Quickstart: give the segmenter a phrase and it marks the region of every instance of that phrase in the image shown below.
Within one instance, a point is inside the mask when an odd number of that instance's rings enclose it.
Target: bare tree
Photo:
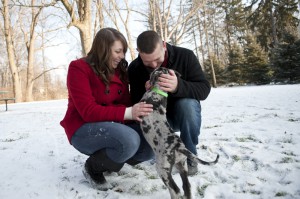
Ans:
[[[205,36],[206,42],[206,46],[208,53],[208,58],[210,62],[212,79],[212,83],[213,87],[217,87],[216,77],[213,62],[213,54],[210,47],[209,41],[209,37],[207,25],[207,16],[206,11],[207,13],[206,6],[206,0],[202,0],[203,4],[203,16],[201,17],[199,12],[198,15],[199,24],[201,23],[200,21],[202,18],[203,29]]]
[[[12,83],[11,79],[10,70],[9,72],[10,68],[8,67],[6,66],[8,65],[2,65],[0,69],[0,88],[7,88],[11,86],[11,81]]]
[[[30,27],[28,33],[24,26],[21,26],[21,29],[24,35],[24,38],[28,55],[27,60],[27,76],[26,80],[27,80],[26,84],[26,88],[25,101],[33,101],[33,95],[32,95],[34,80],[34,69],[35,57],[34,59],[35,52],[36,32],[36,28],[39,17],[40,14],[43,8],[44,7],[37,7],[39,8],[34,7],[35,1],[36,0],[31,0],[31,18],[31,22]]]
[[[10,7],[14,8],[18,7],[19,8],[15,23],[18,27],[17,31],[13,36],[11,23],[9,18],[9,14],[5,11],[3,15],[6,20],[5,24],[8,24],[5,30],[7,33],[6,41],[7,52],[9,59],[14,88],[15,97],[17,102],[23,101],[23,94],[25,94],[25,101],[33,101],[33,88],[35,80],[40,77],[39,75],[35,77],[35,71],[37,60],[35,59],[37,50],[36,46],[37,34],[37,28],[39,20],[40,14],[44,8],[54,5],[56,2],[55,0],[47,4],[36,5],[35,0],[31,0],[30,2],[25,1],[23,2],[17,1],[13,1]],[[22,89],[22,82],[25,78],[26,89]],[[26,49],[26,53],[22,54],[23,50],[20,50],[20,45],[24,45],[21,48]],[[23,36],[22,40],[17,40],[21,32]],[[26,74],[21,70],[22,66],[26,70]],[[8,2],[2,1],[3,5]],[[18,42],[12,42],[14,41],[20,41]]]
[[[97,0],[96,3],[96,14],[94,22],[94,30],[96,30],[100,29],[104,27],[104,21],[103,8],[103,4],[102,0]],[[95,37],[96,31],[94,31],[94,33],[93,37]]]
[[[91,47],[92,41],[92,33],[91,24],[92,20],[91,15],[92,5],[92,1],[90,0],[80,0],[72,1],[72,3],[69,2],[69,0],[60,0],[63,4],[69,14],[71,21],[69,25],[69,27],[71,26],[75,26],[79,31],[81,40],[82,52],[82,56],[84,56],[87,54]]]
[[[120,32],[119,21],[121,21],[125,30],[127,36],[128,46],[132,60],[135,59],[135,50],[133,46],[131,33],[129,27],[129,21],[131,12],[131,8],[129,7],[128,0],[124,0],[123,2],[125,3],[125,8],[123,9],[120,7],[116,1],[117,0],[111,0],[108,2],[108,6],[105,6],[102,2],[102,7],[105,11],[113,23]],[[126,16],[122,15],[122,11],[126,11]]]
[[[205,59],[204,47],[204,45],[203,36],[204,38],[203,33],[204,35],[203,31],[203,27],[202,29],[200,25],[200,21],[198,18],[198,24],[197,22],[199,34],[200,47],[199,47],[201,52],[202,60],[202,64],[203,70],[205,70],[203,66],[205,65],[203,64]],[[198,13],[196,16],[197,17],[199,17]]]
[[[37,34],[37,30],[38,23],[40,19],[40,15],[43,9],[49,6],[53,6],[56,2],[54,1],[48,4],[37,5],[35,0],[31,0],[29,5],[23,4],[19,4],[18,6],[24,7],[19,14],[27,18],[27,13],[29,13],[30,17],[28,18],[29,24],[26,24],[22,21],[20,21],[20,28],[23,34],[27,52],[27,71],[26,84],[25,101],[33,101],[33,89],[34,83],[36,79],[34,70],[36,61],[35,59],[35,55],[37,50],[36,46]],[[30,12],[27,11],[30,10]]]
[[[4,21],[4,28],[6,45],[8,60],[9,65],[12,76],[13,84],[13,88],[15,100],[17,102],[21,102],[22,100],[22,94],[20,78],[17,65],[16,66],[16,61],[14,55],[14,49],[12,33],[11,28],[11,23],[10,19],[9,10],[8,0],[1,0],[3,5],[3,9],[1,11]]]
[[[170,41],[174,44],[178,44],[187,31],[188,26],[189,22],[198,10],[201,4],[201,2],[195,0],[189,3],[184,0],[180,0],[178,4],[176,4],[171,0],[148,0],[149,9],[148,24],[150,28],[158,32],[162,36],[163,40],[168,42]],[[175,5],[177,9],[173,9]]]

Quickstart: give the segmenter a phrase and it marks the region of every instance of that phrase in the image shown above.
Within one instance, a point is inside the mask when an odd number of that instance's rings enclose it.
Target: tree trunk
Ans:
[[[31,3],[32,6],[31,11],[31,23],[29,35],[25,33],[25,38],[27,49],[28,56],[27,75],[26,90],[25,101],[28,102],[33,101],[33,94],[34,76],[34,72],[35,60],[34,56],[35,52],[35,39],[36,41],[35,31],[39,17],[40,14],[43,8],[44,7],[35,8],[33,5],[35,4],[35,0],[32,0]]]
[[[136,58],[135,51],[135,50],[132,43],[131,34],[129,26],[129,20],[130,12],[130,8],[128,4],[128,0],[125,1],[127,10],[127,14],[125,22],[123,21],[127,36],[128,42],[128,46],[130,53],[132,61],[133,60]],[[121,18],[121,13],[120,16]]]
[[[79,30],[80,34],[81,42],[82,52],[82,56],[86,56],[87,54],[90,50],[92,43],[91,33],[91,29],[90,26],[84,27],[86,26],[77,26]]]
[[[192,34],[195,47],[196,54],[199,61],[200,61],[199,58],[200,56],[199,55],[197,42],[196,35],[194,27],[195,27],[195,23],[193,22],[195,22],[193,19],[192,24],[193,28],[192,29]]]
[[[12,38],[10,18],[9,13],[8,0],[2,0],[3,8],[4,27],[6,44],[9,65],[12,76],[13,84],[13,88],[15,100],[17,102],[21,102],[22,100],[22,92],[21,88],[20,77],[18,72],[18,68],[15,61],[14,54]]]
[[[69,26],[74,26],[79,29],[80,34],[82,50],[82,56],[86,56],[86,55],[89,51],[91,47],[92,41],[92,37],[91,22],[91,0],[80,0],[76,1],[77,5],[77,15],[75,14],[76,10],[75,11],[75,6],[70,4],[68,0],[61,0],[61,1],[69,14],[71,18],[71,22],[70,22]]]
[[[35,34],[33,30],[29,43],[30,43],[27,49],[28,49],[28,61],[27,72],[27,76],[26,80],[27,80],[26,84],[26,88],[25,101],[28,102],[33,101],[33,95],[34,73],[34,54],[35,46],[34,48],[35,41],[34,34]]]
[[[232,48],[231,45],[231,34],[230,27],[229,23],[230,23],[229,17],[229,13],[228,8],[227,1],[225,1],[226,4],[224,8],[225,14],[225,27],[226,33],[224,34],[226,34],[228,49],[228,50],[230,53]]]
[[[273,2],[271,1],[272,2],[268,5],[270,5],[269,12],[271,20],[272,37],[273,39],[273,47],[277,46],[278,44],[277,33],[276,29],[276,25],[273,9]]]
[[[200,21],[201,17],[200,18],[199,14],[198,12],[197,19],[198,23],[196,24],[198,24],[199,36],[200,44],[200,48],[202,59],[202,66],[204,72],[205,70],[204,64],[205,56],[204,48],[203,39],[203,33],[201,27],[201,19]]]
[[[209,38],[206,22],[206,10],[205,5],[206,7],[206,1],[204,0],[204,9],[203,26],[206,39],[206,45],[208,52],[208,58],[210,61],[211,68],[212,82],[213,87],[217,87],[216,77],[213,63],[210,47],[209,43],[209,39],[208,36]]]

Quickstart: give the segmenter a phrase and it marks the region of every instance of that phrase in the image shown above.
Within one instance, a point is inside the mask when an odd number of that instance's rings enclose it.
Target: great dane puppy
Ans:
[[[210,165],[217,163],[219,158],[219,154],[214,161],[210,162],[201,160],[187,149],[179,137],[170,126],[167,120],[166,116],[167,98],[168,94],[161,90],[158,84],[158,79],[161,74],[168,74],[169,70],[163,67],[159,67],[150,74],[150,84],[152,85],[152,89],[148,90],[143,96],[142,101],[153,105],[153,112],[147,116],[142,117],[141,128],[144,136],[154,151],[156,160],[156,169],[160,177],[168,188],[172,199],[178,199],[181,197],[180,190],[173,179],[171,174],[173,166],[175,165],[179,172],[182,180],[184,193],[184,198],[191,199],[191,190],[187,172],[187,158],[188,158],[201,164]]]

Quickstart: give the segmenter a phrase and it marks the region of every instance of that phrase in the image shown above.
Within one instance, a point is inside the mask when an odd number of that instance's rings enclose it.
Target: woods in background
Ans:
[[[1,0],[0,7],[0,46],[0,90],[11,90],[17,102],[47,99],[66,98],[65,77],[60,77],[54,71],[68,68],[68,64],[56,65],[47,53],[49,49],[57,49],[64,45],[72,49],[73,56],[78,57],[84,56],[89,50],[95,32],[104,27],[113,27],[121,31],[127,38],[129,46],[129,61],[137,56],[135,44],[136,36],[141,32],[147,29],[157,30],[164,40],[172,44],[188,47],[195,52],[208,78],[214,87],[221,85],[233,85],[281,83],[300,83],[300,59],[299,0],[226,0],[222,1],[212,0],[143,0],[139,1],[129,0]]]

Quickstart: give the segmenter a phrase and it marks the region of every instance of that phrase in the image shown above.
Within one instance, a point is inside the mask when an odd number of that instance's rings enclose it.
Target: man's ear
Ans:
[[[166,52],[167,49],[166,46],[166,42],[164,40],[163,43],[163,48]]]

